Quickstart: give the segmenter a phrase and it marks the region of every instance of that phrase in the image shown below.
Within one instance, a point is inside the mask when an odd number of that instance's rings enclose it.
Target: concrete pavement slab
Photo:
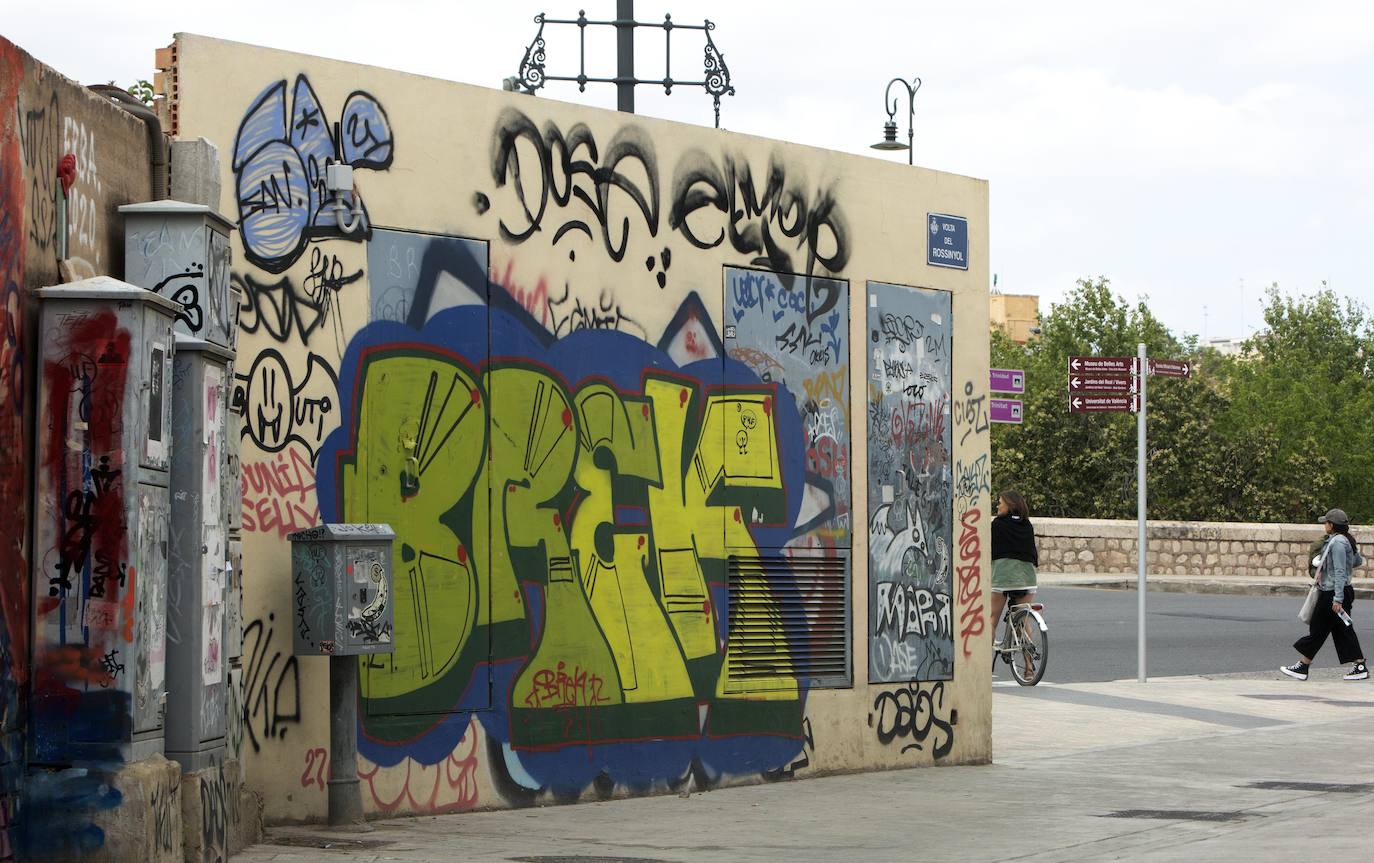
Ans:
[[[1374,685],[1328,678],[1303,682],[1252,676],[1174,678],[1018,689],[994,687],[994,763],[988,766],[917,769],[825,777],[692,794],[542,808],[374,822],[372,834],[333,834],[319,825],[273,829],[272,841],[300,841],[315,837],[386,843],[367,847],[329,849],[260,844],[235,860],[530,861],[534,863],[659,863],[663,861],[905,861],[922,858],[954,861],[1219,860],[1254,860],[1344,852],[1351,859],[1374,858],[1374,841],[1361,825],[1374,799],[1374,757],[1368,755],[1367,729],[1374,726]]]

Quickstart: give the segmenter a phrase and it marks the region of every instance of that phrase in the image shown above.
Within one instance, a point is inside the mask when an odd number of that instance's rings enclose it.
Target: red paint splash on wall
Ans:
[[[96,629],[113,628],[119,602],[133,592],[134,571],[128,565],[124,489],[125,480],[121,441],[123,408],[131,345],[128,331],[119,327],[115,314],[108,310],[63,321],[60,343],[47,355],[61,358],[44,360],[48,418],[45,462],[40,466],[55,504],[57,548],[44,550],[44,573],[49,585],[48,595],[40,598],[38,611],[40,618],[71,598],[75,608],[85,604],[85,622],[92,627],[92,644],[97,643]],[[89,571],[91,580],[87,595],[82,597],[83,581]]]

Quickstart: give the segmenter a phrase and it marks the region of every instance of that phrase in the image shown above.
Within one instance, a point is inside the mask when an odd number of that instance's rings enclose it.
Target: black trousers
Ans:
[[[1331,610],[1334,591],[1319,591],[1315,609],[1309,625],[1309,634],[1297,640],[1293,646],[1304,657],[1315,658],[1330,634],[1335,644],[1339,662],[1343,664],[1365,658],[1353,626],[1349,626]],[[1341,604],[1348,615],[1352,612],[1354,595],[1353,586],[1346,584]]]

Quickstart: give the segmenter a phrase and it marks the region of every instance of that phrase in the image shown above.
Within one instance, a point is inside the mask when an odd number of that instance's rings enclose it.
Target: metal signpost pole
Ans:
[[[1138,499],[1137,503],[1138,521],[1138,682],[1146,683],[1146,582],[1147,538],[1146,515],[1147,511],[1146,446],[1146,392],[1148,373],[1148,361],[1145,343],[1138,343],[1138,366],[1139,398],[1137,421],[1138,439]]]

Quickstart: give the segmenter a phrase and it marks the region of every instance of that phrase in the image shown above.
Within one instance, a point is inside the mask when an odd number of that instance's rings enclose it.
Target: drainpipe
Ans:
[[[163,200],[169,196],[169,145],[162,132],[159,118],[154,111],[126,91],[114,85],[95,84],[86,86],[88,90],[107,97],[118,104],[124,110],[143,120],[147,128],[151,164],[152,200]]]

